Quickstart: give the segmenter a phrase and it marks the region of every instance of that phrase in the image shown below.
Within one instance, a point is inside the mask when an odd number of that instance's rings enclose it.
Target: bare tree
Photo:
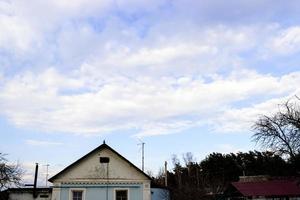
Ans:
[[[175,174],[177,177],[178,184],[178,188],[181,189],[182,187],[182,168],[180,162],[180,161],[176,155],[174,153],[172,156],[172,162],[174,166],[174,170]]]
[[[182,155],[185,165],[188,166],[194,163],[195,161],[193,154],[190,152],[188,152]]]
[[[193,154],[190,152],[188,152],[182,155],[186,168],[187,166],[188,172],[188,176],[191,176],[191,166],[195,163]]]
[[[9,164],[6,158],[5,159],[5,154],[1,153],[0,154],[0,191],[7,188],[14,186],[20,186],[21,184],[21,179],[22,175],[24,172],[21,168],[19,164]]]
[[[263,148],[269,148],[275,152],[279,153],[281,155],[286,155],[293,160],[300,151],[300,115],[299,98],[295,97],[294,99],[288,101],[283,104],[279,105],[278,112],[274,114],[269,116],[263,115],[256,121],[253,127],[253,131],[256,133],[253,136],[253,140],[260,144]]]
[[[147,170],[145,173],[150,177],[154,177],[154,175],[152,171],[151,170]]]

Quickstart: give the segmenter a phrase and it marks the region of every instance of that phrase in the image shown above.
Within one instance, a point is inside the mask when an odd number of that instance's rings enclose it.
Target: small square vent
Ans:
[[[109,157],[100,157],[100,163],[109,163],[110,160]]]

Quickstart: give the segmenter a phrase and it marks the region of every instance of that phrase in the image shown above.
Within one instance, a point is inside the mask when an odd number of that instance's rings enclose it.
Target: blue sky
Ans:
[[[24,180],[28,182],[32,179],[32,171],[35,161],[41,164],[40,184],[45,176],[45,164],[50,164],[50,175],[54,174],[102,143],[104,139],[114,148],[138,166],[140,166],[141,148],[138,144],[141,138],[146,144],[146,170],[157,172],[166,160],[170,162],[172,154],[176,154],[180,157],[184,152],[192,152],[198,162],[211,152],[233,152],[253,150],[256,146],[251,140],[251,125],[260,114],[268,114],[276,111],[278,104],[299,93],[300,77],[300,6],[298,1],[282,1],[254,0],[248,1],[184,0],[154,0],[150,1],[136,0],[76,0],[44,1],[2,0],[0,4],[0,126],[1,130],[0,151],[8,154],[8,158],[13,162],[20,162],[27,171]]]

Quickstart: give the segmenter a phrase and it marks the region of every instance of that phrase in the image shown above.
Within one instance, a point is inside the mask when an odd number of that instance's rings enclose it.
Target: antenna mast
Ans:
[[[48,174],[49,176],[48,171],[48,169],[50,165],[49,164],[47,164],[43,166],[46,166],[46,181],[45,179],[46,186],[47,188],[48,178]]]
[[[142,171],[144,171],[144,147],[145,143],[143,141],[142,146]]]
[[[145,142],[144,142],[139,139],[141,143],[137,144],[140,145],[142,145],[142,171],[144,171],[144,148]]]

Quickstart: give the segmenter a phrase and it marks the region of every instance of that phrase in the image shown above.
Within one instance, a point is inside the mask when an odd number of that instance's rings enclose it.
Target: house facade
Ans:
[[[53,183],[52,194],[52,200],[151,200],[151,190],[150,188],[151,178],[125,158],[105,143],[104,143],[98,147],[67,167],[48,180]]]

